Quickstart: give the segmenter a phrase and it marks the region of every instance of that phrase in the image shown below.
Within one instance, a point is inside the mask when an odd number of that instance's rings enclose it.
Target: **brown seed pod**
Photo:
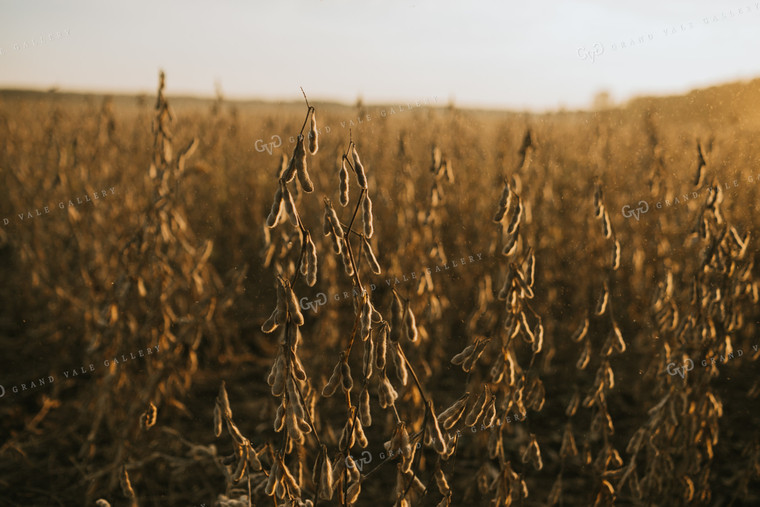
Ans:
[[[528,254],[527,258],[525,270],[525,281],[528,286],[532,288],[534,284],[535,268],[535,256],[531,247],[529,255]]]
[[[280,185],[282,192],[284,208],[290,219],[291,223],[294,227],[298,227],[298,216],[294,201],[292,195],[288,189],[285,183],[281,181]]]
[[[309,151],[311,155],[315,155],[318,150],[318,132],[315,114],[317,113],[313,109],[312,111],[310,129],[308,136],[309,140]]]
[[[416,320],[412,310],[410,304],[407,304],[407,306],[404,318],[404,328],[405,334],[408,340],[412,342],[416,342],[419,335],[416,324]]]
[[[367,260],[373,273],[378,275],[382,273],[382,270],[369,242],[364,236],[362,239],[364,246],[364,253]]]
[[[544,329],[540,318],[533,331],[534,339],[532,345],[532,353],[536,354],[540,353],[542,349],[544,333]]]
[[[606,282],[605,283],[600,294],[600,296],[596,306],[595,313],[597,316],[601,316],[606,310],[609,298],[609,291]]]
[[[365,388],[360,395],[359,413],[363,426],[368,427],[372,425],[372,419],[370,409],[370,400],[369,391]]]
[[[395,369],[397,378],[398,378],[402,385],[406,386],[408,381],[408,372],[404,361],[400,354],[396,349],[396,347],[391,347],[391,355]]]
[[[295,161],[296,174],[297,174],[299,182],[304,191],[308,193],[312,192],[314,189],[313,184],[309,178],[306,157],[306,153],[304,145],[304,135],[298,135],[297,142],[293,157]]]
[[[338,386],[342,382],[341,371],[341,366],[343,363],[343,354],[341,354],[341,359],[336,365],[328,382],[323,389],[322,394],[323,397],[331,397],[335,392]]]
[[[331,231],[339,238],[343,239],[344,237],[343,229],[338,216],[330,201],[326,201],[326,211],[329,217],[331,227]]]
[[[513,233],[508,235],[502,250],[502,254],[507,257],[512,256],[516,252],[517,246],[517,241],[519,237],[519,224]]]
[[[365,193],[363,202],[362,203],[362,213],[363,229],[365,237],[370,238],[372,237],[374,232],[373,223],[372,202],[368,194],[369,193]]]
[[[609,215],[605,209],[603,213],[602,224],[602,228],[603,236],[607,239],[611,238],[612,231],[610,219]]]
[[[371,337],[364,342],[364,351],[362,365],[362,373],[366,379],[370,379],[374,373],[375,355],[375,341]]]
[[[272,228],[278,223],[281,215],[282,206],[283,200],[282,185],[280,185],[276,191],[271,209],[266,221],[267,227]]]
[[[345,392],[350,392],[353,387],[353,379],[352,379],[350,366],[348,365],[347,361],[343,361],[340,363],[342,382],[342,387]]]
[[[286,403],[284,399],[283,402],[278,406],[275,417],[274,422],[274,432],[281,432],[285,424]]]
[[[296,166],[295,157],[291,157],[285,166],[280,177],[280,180],[286,183],[290,183],[295,176],[296,172]],[[283,153],[283,163],[286,156]]]
[[[537,470],[541,470],[543,466],[540,449],[537,442],[535,435],[531,433],[531,439],[529,444],[522,457],[522,462],[525,463],[531,462]]]
[[[612,270],[616,270],[619,268],[620,262],[621,246],[619,240],[616,239],[614,243],[611,266]]]
[[[512,194],[508,182],[505,182],[499,202],[497,211],[493,218],[493,222],[499,223],[502,221],[505,215],[511,204],[511,200]]]
[[[269,496],[273,496],[280,482],[281,474],[279,470],[279,459],[275,459],[273,464],[270,470],[269,475],[265,489],[265,493]]]
[[[307,236],[307,242],[305,251],[306,263],[306,282],[309,287],[313,287],[317,280],[317,274],[318,260],[315,246],[309,234]]]
[[[514,234],[518,227],[520,223],[522,217],[523,209],[523,205],[520,196],[516,194],[516,210],[511,220],[507,229],[507,234],[509,235]]]
[[[385,409],[394,404],[396,399],[398,398],[398,394],[388,379],[387,376],[383,376],[380,383],[378,387],[378,392],[379,400],[381,407]]]
[[[576,364],[576,367],[581,370],[585,369],[589,362],[591,353],[591,347],[588,339],[584,341],[584,349],[579,359]]]
[[[146,411],[142,414],[140,419],[141,425],[146,430],[150,428],[155,425],[157,418],[157,408],[154,403],[150,402],[148,407]]]
[[[217,402],[219,405],[223,416],[227,419],[232,419],[232,413],[228,397],[226,390],[226,385],[224,381],[222,381],[219,392],[217,398]]]
[[[456,355],[451,359],[451,363],[455,365],[460,365],[474,353],[476,344],[474,343],[465,348],[464,350]]]
[[[388,325],[389,324],[385,323],[377,334],[376,337],[376,347],[375,364],[378,370],[384,370],[386,363],[387,344],[388,334]]]
[[[496,402],[495,404],[496,397],[492,396],[490,400],[487,404],[483,416],[482,425],[487,428],[490,428],[493,424],[496,418]]]
[[[571,339],[576,343],[581,341],[586,335],[588,331],[589,323],[589,319],[586,317],[582,323],[579,326],[573,335]]]
[[[396,343],[401,337],[401,328],[404,316],[403,309],[404,311],[403,305],[398,295],[394,292],[393,294],[391,308],[391,314],[390,333],[389,338],[392,343]]]
[[[344,207],[348,205],[349,199],[349,177],[345,159],[343,159],[341,164],[341,168],[339,173],[340,187],[340,204]]]
[[[428,406],[427,427],[428,433],[432,436],[433,440],[432,444],[434,449],[440,454],[446,454],[447,450],[446,440],[444,438],[439,425],[438,420],[435,415],[431,402],[428,402]]]
[[[371,309],[372,307],[368,297],[365,297],[361,307],[360,318],[360,336],[362,341],[366,341],[368,337],[369,338],[371,330]]]
[[[333,495],[333,489],[334,485],[333,480],[333,468],[325,448],[323,450],[323,457],[321,474],[320,489],[321,493],[320,498],[327,500],[331,499]]]
[[[297,326],[302,326],[304,323],[304,318],[299,306],[297,298],[294,292],[290,286],[290,283],[286,281],[287,285],[285,286],[287,298],[287,303],[288,313],[292,322]]]
[[[469,397],[469,393],[465,393],[465,395],[460,398],[438,416],[439,422],[443,425],[444,429],[449,430],[460,420],[466,409],[467,400]]]
[[[122,466],[121,471],[120,478],[120,482],[122,490],[123,495],[128,498],[135,500],[136,496],[131,484],[128,473],[126,469],[126,466]]]
[[[348,276],[353,276],[354,270],[347,248],[343,248],[341,254],[342,259],[345,271]]]
[[[221,410],[218,403],[215,403],[214,410],[214,433],[217,438],[221,436],[222,430],[222,421]]]
[[[352,151],[353,165],[357,178],[358,183],[361,188],[366,189],[367,187],[367,182],[365,170],[362,164],[357,151],[355,145],[352,145]]]
[[[509,263],[508,269],[506,277],[503,285],[498,295],[498,299],[502,301],[506,300],[510,289],[511,289],[513,282],[514,272],[513,263]]]
[[[481,391],[478,397],[469,411],[465,420],[465,424],[469,427],[471,427],[475,425],[482,414],[484,410],[486,402],[489,400],[486,387],[483,391]]]

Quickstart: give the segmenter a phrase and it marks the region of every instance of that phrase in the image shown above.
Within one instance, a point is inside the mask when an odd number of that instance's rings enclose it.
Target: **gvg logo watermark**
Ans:
[[[694,362],[690,359],[687,359],[683,366],[675,367],[676,363],[672,362],[668,364],[666,370],[669,375],[673,376],[679,374],[684,379],[684,373],[693,370],[694,366]],[[690,366],[686,367],[686,362],[688,362]]]
[[[638,207],[631,211],[631,207],[628,205],[623,206],[622,213],[625,218],[635,217],[637,221],[640,219],[640,215],[649,212],[649,206],[647,201],[642,200],[638,202]]]
[[[684,378],[686,373],[693,370],[695,366],[695,361],[687,357],[681,366],[676,366],[675,362],[668,363],[665,372],[672,376],[678,375]],[[723,355],[714,356],[707,359],[703,359],[700,364],[703,368],[717,363],[724,364],[729,361],[743,356],[743,349],[738,349],[735,356],[733,351],[725,356]],[[751,347],[756,353],[760,345],[756,344]]]
[[[596,59],[596,57],[602,55],[604,52],[604,46],[598,42],[593,45],[591,49],[587,49],[583,47],[578,48],[577,53],[581,60],[587,60],[587,59],[593,63]]]
[[[256,151],[260,152],[267,151],[271,155],[273,151],[273,148],[276,148],[282,145],[282,141],[279,135],[271,136],[272,141],[268,143],[264,143],[262,139],[258,139],[254,144]]]
[[[318,312],[318,307],[326,304],[328,299],[327,295],[321,292],[320,291],[314,301],[308,301],[308,297],[304,297],[300,299],[299,303],[302,310],[312,309],[315,314]]]

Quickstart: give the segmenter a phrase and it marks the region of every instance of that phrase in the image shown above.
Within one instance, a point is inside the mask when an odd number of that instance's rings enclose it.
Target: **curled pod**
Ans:
[[[620,262],[621,246],[619,240],[615,240],[613,249],[612,256],[611,266],[612,270],[616,270],[620,267]]]
[[[416,342],[419,336],[416,324],[416,320],[410,305],[407,306],[404,318],[404,328],[406,336],[411,342]]]
[[[586,335],[588,331],[589,323],[589,319],[586,317],[582,323],[579,326],[573,335],[571,339],[576,343],[581,341]]]
[[[602,228],[603,236],[607,239],[611,238],[612,230],[609,215],[606,210],[603,212],[602,223]]]
[[[278,314],[280,310],[276,308],[267,320],[262,324],[261,329],[263,333],[268,334],[272,332],[277,329],[278,325],[277,320]]]
[[[609,291],[606,283],[605,283],[600,294],[600,296],[596,306],[595,313],[597,316],[601,316],[606,310],[609,298]]]

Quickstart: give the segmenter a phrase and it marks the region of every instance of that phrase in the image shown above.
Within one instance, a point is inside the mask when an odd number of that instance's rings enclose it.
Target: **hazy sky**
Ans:
[[[607,89],[616,101],[638,94],[667,94],[733,80],[760,77],[760,3],[706,0],[613,2],[605,1],[379,1],[317,0],[279,1],[133,1],[123,2],[84,1],[0,0],[0,88],[48,88],[55,85],[66,91],[155,92],[158,68],[166,70],[168,93],[212,96],[217,80],[228,98],[299,99],[301,85],[313,100],[326,99],[353,102],[360,94],[367,103],[453,98],[458,105],[542,109],[586,106],[597,91]]]

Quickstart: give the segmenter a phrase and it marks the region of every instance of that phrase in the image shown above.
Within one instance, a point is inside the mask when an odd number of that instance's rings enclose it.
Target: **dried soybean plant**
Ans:
[[[536,435],[530,434],[525,442],[509,440],[513,413],[516,420],[525,419],[528,410],[541,411],[544,405],[545,389],[533,362],[543,349],[544,329],[541,316],[531,308],[536,261],[532,248],[524,246],[520,231],[524,207],[521,196],[513,189],[514,183],[505,178],[504,185],[493,220],[501,228],[503,246],[500,253],[508,260],[500,277],[504,280],[495,299],[490,275],[486,277],[480,287],[477,307],[470,318],[468,328],[473,335],[473,342],[452,358],[451,362],[459,366],[472,377],[466,394],[438,416],[443,428],[448,431],[458,428],[469,428],[473,431],[488,431],[487,449],[489,459],[497,460],[498,468],[491,460],[483,463],[475,476],[480,494],[491,498],[494,505],[506,505],[525,500],[529,493],[525,478],[529,471],[522,464],[530,464],[534,470],[542,470],[543,462]],[[530,163],[533,147],[529,131],[520,147],[518,169],[525,171]],[[491,363],[487,374],[476,367],[481,358]],[[458,429],[452,443],[455,449],[462,431]],[[475,500],[469,496],[463,499],[451,500],[452,504]],[[493,315],[503,315],[503,319],[495,319]],[[518,460],[522,463],[516,466],[512,464]]]
[[[724,218],[721,206],[724,198],[721,188],[714,179],[686,242],[700,245],[698,262],[691,271],[683,271],[685,290],[679,290],[679,282],[671,269],[667,270],[653,295],[650,313],[652,334],[662,340],[662,352],[654,358],[653,370],[658,372],[655,384],[655,394],[659,402],[649,410],[649,418],[633,435],[627,448],[631,458],[618,487],[627,486],[636,498],[646,502],[661,498],[680,498],[682,502],[706,504],[712,502],[711,473],[720,434],[720,421],[724,414],[724,404],[715,384],[720,374],[720,366],[728,361],[740,363],[746,360],[743,352],[750,344],[744,323],[752,318],[758,301],[758,284],[752,273],[754,262],[748,251],[751,233],[741,234]],[[754,430],[751,445],[746,447],[747,466],[728,480],[738,486],[734,493],[734,502],[739,495],[747,496],[750,477],[758,472],[759,433]],[[700,185],[707,165],[702,147],[698,143],[698,173],[694,184]],[[754,362],[760,355],[746,354]],[[688,301],[677,295],[690,294]],[[754,397],[750,391],[747,402]]]
[[[96,478],[110,471],[112,489],[117,478],[119,466],[139,458],[145,449],[134,444],[142,433],[151,427],[141,423],[141,413],[151,414],[151,407],[166,405],[182,406],[178,397],[190,387],[193,374],[198,370],[199,352],[203,342],[217,339],[215,324],[224,326],[218,314],[233,298],[233,290],[225,290],[209,261],[213,246],[211,239],[199,244],[188,223],[181,199],[180,188],[187,161],[199,143],[195,138],[175,157],[171,127],[174,115],[164,95],[165,77],[161,71],[153,127],[154,140],[152,160],[148,175],[153,195],[143,214],[144,222],[121,244],[114,244],[110,262],[118,276],[109,283],[102,283],[109,288],[93,298],[98,310],[84,314],[91,339],[86,353],[99,357],[118,358],[125,352],[155,348],[149,359],[136,366],[130,363],[120,364],[118,359],[109,362],[108,371],[87,403],[92,423],[80,455],[91,458],[101,446],[97,444],[106,428],[114,428],[112,449],[108,452],[110,463],[90,478],[93,492]],[[139,492],[139,474],[132,482]]]
[[[561,469],[550,494],[550,503],[556,504],[562,496],[562,477],[569,459],[579,458],[584,467],[590,466],[593,473],[594,489],[590,492],[594,497],[587,500],[594,505],[608,505],[614,503],[617,493],[610,479],[619,471],[624,463],[612,440],[614,425],[609,410],[608,395],[615,385],[614,374],[611,363],[612,354],[623,354],[627,348],[619,324],[614,315],[612,301],[612,291],[614,287],[614,274],[620,266],[621,246],[613,230],[610,217],[605,205],[602,184],[597,180],[593,196],[594,218],[599,220],[602,236],[609,245],[605,266],[601,270],[604,274],[593,313],[594,321],[590,320],[587,310],[572,337],[572,341],[583,344],[581,354],[575,365],[578,370],[585,370],[593,362],[597,372],[583,399],[577,388],[564,412],[570,419],[564,427],[560,451]],[[572,421],[580,407],[591,409],[590,431],[584,433],[582,452],[578,452]],[[602,343],[594,343],[594,337],[607,335]],[[594,458],[595,447],[599,449]],[[598,354],[593,353],[598,346]]]
[[[304,473],[305,435],[313,433],[319,448],[324,449],[314,428],[311,415],[314,411],[315,396],[300,358],[298,348],[302,341],[300,328],[305,323],[294,289],[300,274],[304,276],[307,285],[313,286],[317,279],[317,255],[316,246],[304,224],[288,184],[292,182],[293,192],[297,188],[295,179],[305,193],[311,193],[315,189],[308,172],[306,153],[306,140],[302,132],[311,118],[308,143],[309,154],[316,154],[318,150],[318,131],[316,127],[315,110],[308,102],[305,95],[307,114],[290,161],[282,167],[270,214],[265,221],[268,230],[288,221],[296,231],[301,248],[295,265],[292,261],[284,268],[277,263],[276,307],[261,329],[266,335],[279,329],[278,349],[267,381],[279,403],[274,423],[274,431],[281,434],[281,445],[267,444],[256,452],[250,441],[244,438],[232,421],[226,391],[222,386],[215,410],[215,435],[220,436],[222,418],[226,422],[228,431],[235,441],[236,449],[233,459],[225,460],[236,467],[234,473],[227,474],[229,493],[236,483],[244,479],[248,481],[251,502],[254,494],[263,494],[298,505],[313,505],[304,493]],[[251,460],[266,449],[264,466],[258,459]],[[271,259],[272,245],[267,243],[265,255]],[[278,256],[284,258],[291,252],[287,249]],[[263,465],[265,472],[259,473]],[[251,480],[255,483],[251,491]]]

